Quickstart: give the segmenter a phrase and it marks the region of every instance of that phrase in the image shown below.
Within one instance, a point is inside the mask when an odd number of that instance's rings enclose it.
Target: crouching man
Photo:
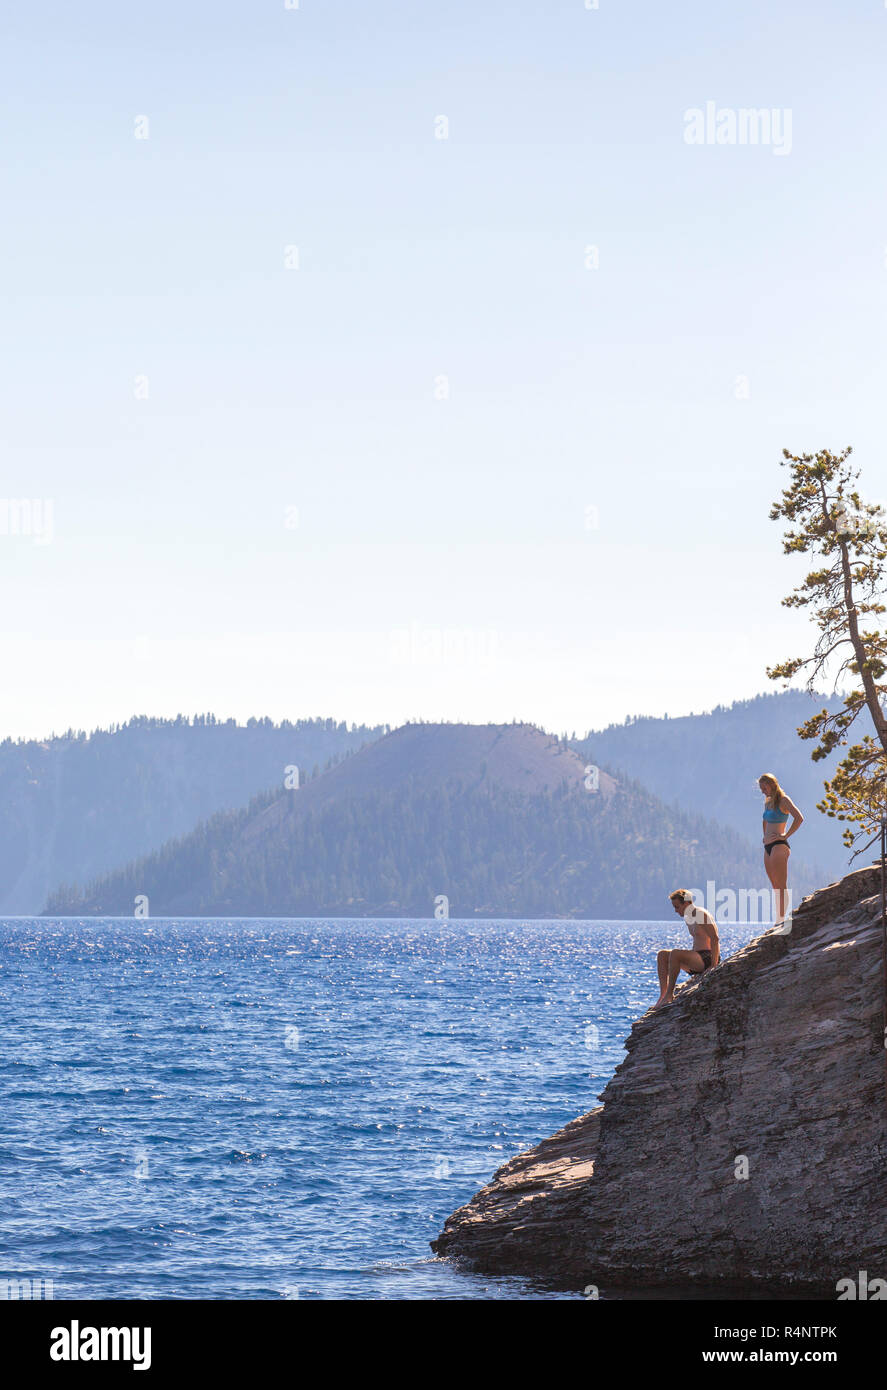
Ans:
[[[717,926],[714,917],[703,907],[696,905],[691,892],[685,889],[676,889],[669,897],[675,912],[684,919],[692,938],[692,947],[687,949],[659,950],[657,960],[660,995],[654,1009],[673,1001],[676,981],[681,969],[691,975],[699,975],[719,964],[720,948]]]

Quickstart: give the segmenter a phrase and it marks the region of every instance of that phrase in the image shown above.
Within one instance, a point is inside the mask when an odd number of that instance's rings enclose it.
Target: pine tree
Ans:
[[[848,821],[843,840],[849,849],[876,829],[884,812],[887,789],[887,723],[882,702],[887,691],[883,679],[887,665],[887,636],[876,623],[887,610],[880,600],[887,585],[887,518],[877,505],[863,502],[856,485],[860,472],[849,464],[850,446],[836,455],[827,450],[796,456],[784,450],[783,465],[791,469],[791,483],[771,509],[770,518],[790,522],[783,539],[783,552],[812,554],[822,559],[791,594],[782,600],[785,607],[811,609],[819,634],[810,656],[793,658],[767,670],[768,677],[788,681],[802,669],[808,673],[807,687],[811,692],[826,671],[833,670],[835,686],[845,674],[856,678],[853,689],[841,694],[842,705],[831,711],[824,709],[798,727],[800,738],[818,741],[811,758],[818,761],[850,742],[850,730],[866,710],[875,728],[851,746],[825,785],[825,798],[817,805],[826,815]]]

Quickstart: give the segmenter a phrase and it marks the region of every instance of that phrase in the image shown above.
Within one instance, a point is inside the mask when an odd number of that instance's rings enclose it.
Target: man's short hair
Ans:
[[[674,904],[680,902],[682,905],[687,906],[693,903],[693,895],[688,889],[676,889],[669,895],[670,901]]]

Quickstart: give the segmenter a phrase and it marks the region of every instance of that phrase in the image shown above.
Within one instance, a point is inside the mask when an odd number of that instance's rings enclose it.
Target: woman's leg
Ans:
[[[765,867],[773,890],[774,904],[776,911],[776,922],[780,923],[784,920],[788,903],[787,883],[788,865],[790,851],[788,846],[776,844],[768,854],[765,850]]]
[[[771,916],[773,916],[772,907],[775,906],[775,891],[776,887],[771,862],[771,854],[764,850],[764,865],[766,873],[771,886]]]

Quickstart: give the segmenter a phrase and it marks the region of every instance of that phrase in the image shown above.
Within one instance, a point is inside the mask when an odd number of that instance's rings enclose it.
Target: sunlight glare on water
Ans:
[[[10,919],[0,924],[0,993],[5,1043],[0,1069],[5,1127],[0,1208],[0,1277],[51,1277],[56,1298],[359,1298],[363,1299],[565,1297],[518,1279],[480,1277],[433,1258],[428,1245],[449,1213],[472,1196],[503,1162],[592,1107],[624,1054],[623,1039],[656,996],[655,951],[683,941],[672,923],[93,919]],[[725,955],[750,939],[760,928],[724,927]]]

